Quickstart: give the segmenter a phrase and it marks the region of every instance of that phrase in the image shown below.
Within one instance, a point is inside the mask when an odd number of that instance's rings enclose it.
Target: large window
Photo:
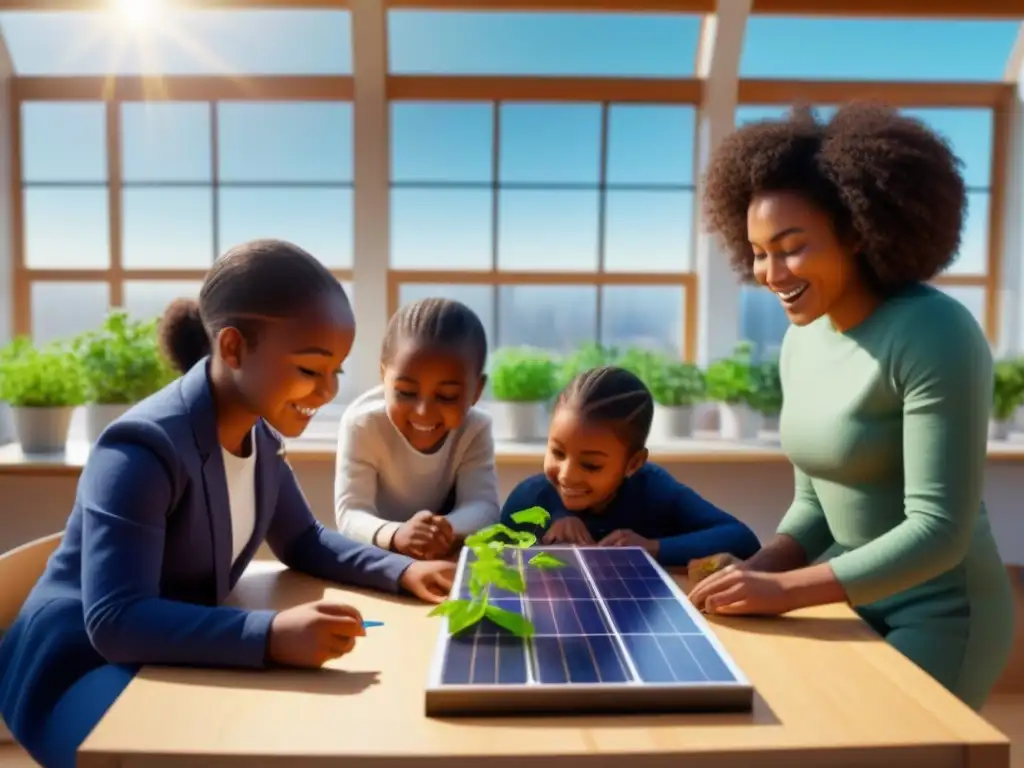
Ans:
[[[26,102],[22,105],[23,253],[29,291],[14,296],[29,327],[17,329],[41,340],[65,337],[100,322],[110,306],[122,306],[139,318],[157,317],[173,298],[197,296],[203,275],[218,254],[237,243],[264,236],[291,240],[319,257],[351,291],[353,146],[351,104],[342,102],[253,102],[232,100],[201,102]]]
[[[694,109],[689,105],[596,103],[399,102],[392,106],[391,280],[393,305],[430,295],[459,299],[475,309],[485,322],[492,346],[527,345],[563,350],[594,339],[610,345],[641,345],[687,355],[686,304],[692,288],[693,135]]]

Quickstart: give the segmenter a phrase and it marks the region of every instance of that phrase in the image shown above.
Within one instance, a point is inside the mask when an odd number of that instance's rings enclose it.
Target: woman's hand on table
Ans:
[[[542,537],[541,544],[566,544],[580,546],[594,546],[596,543],[590,534],[584,522],[579,518],[573,515],[568,515],[554,521]]]
[[[746,569],[742,563],[734,563],[706,577],[691,590],[689,597],[695,607],[709,614],[736,615],[779,615],[794,609],[792,598],[782,574],[760,572]]]
[[[429,603],[441,603],[448,597],[455,577],[456,566],[455,562],[434,560],[413,562],[402,575],[400,581],[400,586],[422,600]]]
[[[295,667],[314,668],[320,667],[329,660],[345,655],[354,648],[356,637],[365,635],[362,616],[355,607],[328,600],[322,600],[299,605],[276,614],[271,624],[267,650],[268,660],[276,664]]]

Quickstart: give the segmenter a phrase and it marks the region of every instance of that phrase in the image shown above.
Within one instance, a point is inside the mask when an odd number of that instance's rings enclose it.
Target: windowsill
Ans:
[[[694,438],[649,446],[651,461],[661,464],[700,464],[783,463],[788,462],[777,443],[768,441],[733,442],[720,439],[711,434],[698,433]],[[25,456],[17,443],[0,446],[0,474],[76,474],[84,465],[91,447],[84,439],[69,440],[65,453]],[[498,442],[496,446],[496,463],[498,467],[531,467],[539,470],[544,454],[544,443],[528,443]],[[297,464],[309,462],[334,462],[336,456],[335,439],[303,438],[286,442],[286,454],[290,462]],[[990,442],[988,456],[990,461],[1024,461],[1024,441]]]

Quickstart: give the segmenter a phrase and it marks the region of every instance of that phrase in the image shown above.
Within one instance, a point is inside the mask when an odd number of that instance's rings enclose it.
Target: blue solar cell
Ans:
[[[537,680],[544,684],[589,683],[624,683],[631,679],[615,639],[606,635],[559,637],[535,637],[533,643]]]
[[[536,635],[605,635],[610,633],[608,626],[597,602],[591,598],[579,600],[528,600],[528,615],[534,625]]]
[[[682,636],[626,635],[623,640],[641,680],[650,683],[661,683],[732,682],[735,678],[706,638],[699,635]]]
[[[674,599],[674,592],[662,578],[633,578],[627,579],[602,577],[594,579],[594,585],[599,595],[607,599],[644,599],[659,598]]]
[[[651,600],[609,600],[605,601],[619,634],[696,634],[700,631],[687,611],[675,598]]]
[[[528,678],[525,644],[520,638],[509,635],[485,637],[474,636],[450,638],[442,672],[442,683],[446,685],[526,684]]]

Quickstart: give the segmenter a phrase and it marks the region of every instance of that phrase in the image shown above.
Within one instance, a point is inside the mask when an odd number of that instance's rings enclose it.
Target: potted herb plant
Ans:
[[[705,392],[704,375],[697,366],[652,351],[633,349],[623,355],[620,365],[640,378],[651,392],[655,405],[650,434],[651,442],[656,443],[692,437],[694,406],[703,400]]]
[[[173,371],[159,349],[156,332],[157,320],[144,322],[132,319],[122,310],[115,310],[109,313],[101,327],[81,335],[75,343],[82,370],[86,401],[86,435],[90,443],[95,441],[106,427],[136,403],[160,389],[174,378]]]
[[[741,440],[754,438],[757,433],[758,414],[749,406],[752,393],[754,367],[751,358],[751,344],[741,341],[730,356],[716,361],[709,365],[705,373],[705,379],[708,398],[718,404],[719,432],[721,438],[729,440]]]
[[[547,405],[557,392],[558,362],[545,351],[525,347],[498,349],[492,357],[489,375],[490,386],[494,402],[491,409],[494,422],[494,437],[499,440],[526,442],[542,439],[545,433],[545,418]]]
[[[84,390],[79,361],[72,348],[62,343],[53,343],[37,348],[28,338],[18,338],[9,344],[0,355],[0,398],[11,406],[16,433],[24,454],[60,453],[65,449],[73,410],[84,402]]]
[[[751,392],[748,400],[749,404],[761,417],[760,431],[759,436],[765,439],[778,440],[779,418],[782,406],[782,389],[778,360],[768,360],[760,363],[752,368],[751,385]]]
[[[993,400],[989,430],[989,438],[993,440],[1005,440],[1009,437],[1010,428],[1017,410],[1024,402],[1024,366],[1014,360],[998,360],[994,366],[994,377]]]
[[[620,356],[619,350],[614,347],[608,347],[595,342],[588,342],[580,346],[572,353],[564,358],[559,365],[556,387],[560,391],[577,375],[587,370],[605,366],[618,364]]]

